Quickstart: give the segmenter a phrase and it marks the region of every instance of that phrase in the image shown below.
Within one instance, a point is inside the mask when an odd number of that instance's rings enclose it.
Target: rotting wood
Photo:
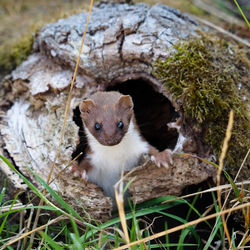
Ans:
[[[129,190],[132,195],[132,200],[137,203],[140,203],[147,200],[152,198],[170,195],[176,196],[180,195],[183,189],[187,186],[197,184],[209,178],[214,176],[214,169],[209,166],[209,164],[204,163],[200,163],[198,159],[193,158],[185,156],[177,155],[173,155],[174,165],[168,169],[164,168],[158,168],[148,159],[140,166],[128,173],[125,177],[126,182],[128,182],[135,178],[131,183]]]

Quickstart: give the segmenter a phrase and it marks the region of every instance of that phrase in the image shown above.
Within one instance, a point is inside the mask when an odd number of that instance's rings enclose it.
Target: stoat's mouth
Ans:
[[[109,138],[111,139],[99,140],[97,141],[104,146],[115,146],[119,144],[120,144],[122,137],[121,139]]]

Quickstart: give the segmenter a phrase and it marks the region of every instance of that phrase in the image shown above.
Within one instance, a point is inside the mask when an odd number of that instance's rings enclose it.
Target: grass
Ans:
[[[99,224],[93,220],[93,222],[86,221],[55,192],[40,177],[33,173],[34,176],[46,190],[58,205],[54,203],[40,191],[28,180],[20,173],[16,170],[8,160],[2,156],[0,157],[12,170],[16,172],[36,195],[44,201],[45,206],[36,206],[28,203],[21,207],[16,208],[15,204],[20,194],[16,195],[13,201],[9,202],[10,206],[3,202],[5,191],[5,186],[0,193],[0,211],[5,211],[0,213],[0,249],[4,249],[11,246],[16,246],[17,242],[21,242],[21,249],[26,249],[29,245],[29,237],[32,231],[23,232],[24,225],[20,225],[10,222],[24,211],[27,213],[32,210],[42,209],[43,213],[57,213],[57,217],[51,220],[49,215],[45,223],[40,225],[33,232],[37,232],[33,246],[38,246],[40,244],[41,249],[83,249],[83,247],[88,247],[94,249],[114,248],[121,249],[125,249],[126,244],[136,244],[131,246],[131,249],[147,249],[176,247],[176,249],[185,249],[185,247],[195,247],[198,249],[208,249],[208,246],[217,239],[223,239],[224,235],[224,231],[223,224],[219,216],[222,211],[217,203],[215,189],[209,190],[213,198],[213,206],[216,213],[208,216],[201,214],[195,207],[201,192],[193,194],[193,199],[189,202],[187,198],[177,197],[161,197],[146,202],[135,207],[131,204],[129,209],[124,214],[125,220],[130,222],[127,228],[129,238],[125,238],[124,229],[120,227],[122,216],[113,218],[105,223]],[[234,196],[236,199],[234,208],[223,210],[223,214],[242,209],[245,222],[245,232],[241,231],[241,235],[246,235],[249,229],[249,210],[250,204]],[[151,215],[154,217],[161,216],[161,220],[165,221],[165,230],[157,234],[153,232],[153,225],[145,221],[145,218]],[[206,222],[206,230],[211,231],[211,236],[207,239],[200,235],[196,225],[202,222]],[[184,208],[184,206],[188,207],[184,216],[176,215],[172,210],[178,210],[178,207]],[[239,240],[242,246],[246,245],[249,239],[245,236],[245,240],[237,235],[238,241],[233,243],[239,248]],[[179,230],[178,242],[173,242],[169,234]],[[172,220],[179,226],[171,228],[167,223]],[[207,219],[218,217],[217,222],[211,222]],[[235,232],[231,230],[230,239]],[[157,242],[157,238],[161,239]]]
[[[249,24],[248,20],[245,15],[237,1],[238,0],[234,0],[234,2],[236,5],[243,18],[246,23],[248,27],[249,28],[250,28],[250,24]]]

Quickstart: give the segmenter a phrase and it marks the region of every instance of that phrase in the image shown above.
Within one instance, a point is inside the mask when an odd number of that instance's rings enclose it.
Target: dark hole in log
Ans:
[[[172,121],[175,121],[179,115],[175,110],[170,101],[163,95],[155,90],[149,82],[143,79],[135,79],[116,84],[107,88],[107,91],[115,90],[132,97],[134,104],[134,110],[137,122],[138,125],[142,134],[147,141],[161,151],[167,148],[173,149],[176,144],[178,136],[176,129],[172,129],[168,128],[167,124]]]
[[[73,117],[73,121],[75,122],[78,127],[79,125],[79,129],[78,136],[79,134],[80,141],[76,148],[76,149],[72,154],[72,158],[74,158],[80,154],[82,152],[84,153],[79,157],[78,158],[78,162],[82,160],[85,154],[87,143],[87,139],[83,128],[83,124],[80,116],[80,112],[79,107],[77,107],[73,110],[74,113]]]
[[[150,144],[154,146],[161,151],[167,148],[173,149],[175,147],[178,137],[178,133],[176,129],[172,129],[168,128],[167,124],[172,121],[175,121],[178,115],[171,103],[165,96],[158,92],[146,81],[142,79],[138,79],[134,80],[130,80],[110,86],[105,90],[110,91],[118,91],[124,94],[129,95],[133,98],[135,116],[141,132],[144,137]],[[83,129],[83,125],[80,116],[79,106],[74,111],[74,115],[73,119],[75,123],[80,127],[79,132],[80,142],[75,151],[72,155],[73,158],[77,156],[81,151],[84,154],[78,158],[78,161],[82,159],[85,153],[87,141],[86,136]]]

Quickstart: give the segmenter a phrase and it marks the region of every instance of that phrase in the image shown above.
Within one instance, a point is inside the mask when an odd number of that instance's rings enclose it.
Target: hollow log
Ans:
[[[170,93],[153,74],[154,62],[159,59],[165,59],[169,57],[175,43],[194,36],[199,36],[196,31],[201,28],[189,16],[167,6],[158,4],[151,7],[145,4],[130,5],[126,4],[101,4],[92,11],[80,61],[79,68],[72,95],[70,111],[63,140],[52,177],[51,187],[58,192],[75,208],[84,216],[83,208],[92,216],[103,221],[108,219],[112,210],[112,199],[103,195],[102,190],[94,184],[72,177],[69,169],[63,170],[72,160],[76,156],[83,151],[86,143],[82,133],[82,126],[78,107],[81,100],[99,90],[116,90],[132,96],[135,106],[135,113],[142,135],[154,146],[161,150],[171,148],[175,153],[186,152],[204,156],[208,159],[213,157],[209,147],[199,140],[197,128],[192,124],[184,125],[182,114]],[[35,39],[33,54],[7,77],[4,80],[1,104],[2,113],[0,127],[1,149],[0,153],[11,159],[16,168],[37,186],[42,188],[30,170],[46,180],[55,157],[61,134],[63,125],[66,101],[88,14],[84,12],[65,19],[61,19],[55,23],[49,24],[43,28]],[[166,195],[180,195],[184,187],[202,182],[210,177],[214,177],[215,171],[214,167],[201,162],[197,159],[175,154],[174,163],[169,169],[159,168],[146,157],[139,166],[126,175],[125,180],[128,181],[135,177],[128,190],[135,202],[141,202],[156,197]],[[1,179],[7,177],[13,184],[14,189],[27,190],[27,186],[23,184],[20,178],[1,161],[0,169]]]

